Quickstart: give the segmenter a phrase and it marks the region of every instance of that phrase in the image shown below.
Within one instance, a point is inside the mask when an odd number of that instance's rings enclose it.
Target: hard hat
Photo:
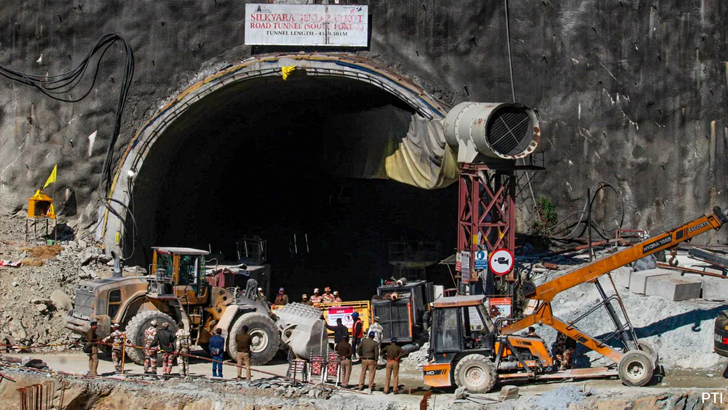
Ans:
[[[397,338],[395,337],[393,337],[389,340],[391,340],[391,343],[395,343],[397,342]]]
[[[262,292],[262,288],[260,286],[258,289],[259,292]]]
[[[90,321],[90,326],[97,326],[97,322],[96,321],[92,321],[91,323]]]
[[[119,326],[119,324],[117,323],[112,323],[111,326],[113,328],[118,328]]]
[[[313,292],[314,294],[319,293],[319,289],[317,288],[315,288]]]
[[[282,286],[280,289],[279,287],[279,292],[285,291],[284,290],[284,289]]]
[[[308,298],[309,297],[305,294],[303,294],[302,297],[304,299]]]
[[[169,327],[169,323],[167,322],[163,322],[162,325],[162,327],[167,328]]]
[[[351,316],[353,317],[351,318],[355,318],[359,317],[359,313],[357,312],[353,312]]]
[[[339,295],[339,292],[338,291],[334,291],[333,294],[335,295]]]
[[[371,333],[370,331],[368,335],[370,338],[374,338],[375,336],[375,332],[371,331]]]
[[[374,316],[373,319],[375,321],[380,321],[380,317],[378,316]]]
[[[152,320],[150,324],[155,327],[157,326],[157,322],[156,320]]]
[[[330,292],[332,290],[328,287],[325,287],[324,291],[326,292]]]

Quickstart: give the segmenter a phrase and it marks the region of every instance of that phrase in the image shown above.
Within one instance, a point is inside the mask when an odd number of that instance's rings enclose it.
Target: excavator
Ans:
[[[641,342],[637,337],[609,272],[659,251],[676,249],[677,245],[713,229],[717,230],[728,221],[726,214],[717,206],[703,216],[581,267],[538,286],[524,286],[523,292],[526,298],[538,302],[532,314],[501,327],[492,322],[484,303],[486,299],[484,295],[443,297],[432,303],[429,361],[423,368],[425,385],[440,388],[456,385],[472,393],[485,393],[491,391],[498,380],[558,380],[618,376],[624,384],[631,386],[645,386],[661,368],[656,350],[646,342]],[[554,363],[543,340],[538,337],[520,336],[514,334],[536,324],[547,325],[614,362],[611,366],[605,367],[552,371]],[[553,315],[552,302],[556,295],[583,283],[593,283],[603,300],[575,320],[563,321]],[[577,322],[604,307],[614,327],[613,331],[600,340],[585,333],[577,327]],[[614,289],[614,295],[608,296],[598,279],[606,274]],[[624,347],[618,350],[606,343],[613,338],[619,339]],[[616,314],[615,302],[623,315]]]

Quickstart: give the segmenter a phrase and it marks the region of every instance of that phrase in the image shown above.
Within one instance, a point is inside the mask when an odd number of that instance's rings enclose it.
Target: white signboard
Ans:
[[[461,251],[461,266],[462,272],[461,270],[462,282],[464,284],[470,284],[470,251]]]
[[[255,4],[246,4],[245,37],[245,45],[278,45],[366,47],[368,36],[368,6],[327,5]]]

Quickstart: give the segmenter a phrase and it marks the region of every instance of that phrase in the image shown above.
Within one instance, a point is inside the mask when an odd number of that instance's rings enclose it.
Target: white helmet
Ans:
[[[151,326],[155,327],[157,326],[157,322],[156,320],[152,320],[151,322]]]
[[[315,288],[313,292],[314,294],[319,293],[319,289],[317,288]]]

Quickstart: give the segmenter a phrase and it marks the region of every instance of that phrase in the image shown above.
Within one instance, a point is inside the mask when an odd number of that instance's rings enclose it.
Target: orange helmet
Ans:
[[[331,291],[330,287],[325,287],[324,291],[327,292],[331,292]]]

